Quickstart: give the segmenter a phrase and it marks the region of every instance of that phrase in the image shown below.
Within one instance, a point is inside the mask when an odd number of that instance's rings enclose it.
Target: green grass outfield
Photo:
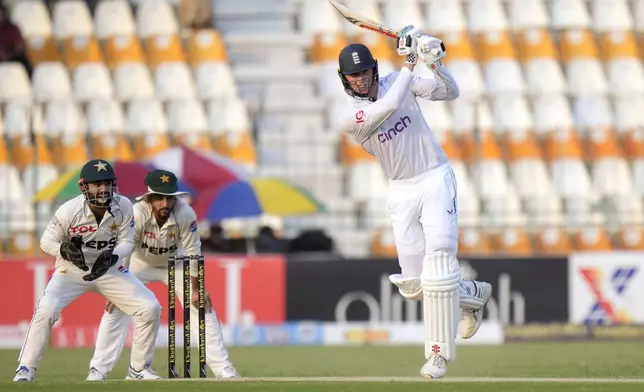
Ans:
[[[233,347],[229,349],[231,357],[244,380],[234,381],[201,380],[197,379],[147,382],[123,381],[130,352],[124,352],[118,367],[111,373],[109,382],[93,383],[83,382],[93,350],[48,350],[34,383],[12,383],[18,352],[14,350],[0,350],[0,392],[41,390],[49,392],[100,391],[136,392],[189,391],[264,391],[268,392],[291,391],[427,391],[503,392],[508,391],[644,391],[644,342],[577,342],[573,343],[513,343],[500,346],[459,346],[457,362],[450,365],[447,377],[441,380],[425,380],[418,375],[423,362],[423,347]],[[163,377],[167,377],[167,350],[157,350],[153,367]],[[196,351],[193,355],[193,374],[197,374]]]

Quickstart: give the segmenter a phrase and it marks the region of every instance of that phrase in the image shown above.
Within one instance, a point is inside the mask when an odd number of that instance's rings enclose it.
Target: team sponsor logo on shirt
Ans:
[[[380,132],[378,135],[378,139],[381,143],[385,143],[393,139],[397,135],[402,132],[408,127],[411,122],[410,118],[407,116],[403,116],[405,117],[401,117],[399,121],[395,123],[393,127],[385,131]]]
[[[364,121],[364,119],[365,115],[363,110],[360,110],[356,112],[355,116],[355,120],[357,124],[365,122]]]
[[[118,271],[122,273],[127,273],[129,272],[128,269],[121,265],[121,266],[118,267]]]
[[[97,231],[96,227],[92,225],[78,225],[80,226],[76,226],[69,229],[71,235],[72,234],[93,233]]]
[[[130,228],[133,228],[135,225],[135,221],[133,216],[130,222]]]
[[[196,232],[198,228],[197,222],[196,220],[192,222],[189,227],[190,232]]]

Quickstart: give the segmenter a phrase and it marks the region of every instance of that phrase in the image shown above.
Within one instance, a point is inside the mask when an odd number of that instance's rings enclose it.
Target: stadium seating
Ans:
[[[33,70],[31,80],[20,63],[0,63],[0,173],[12,190],[0,192],[0,214],[15,209],[15,202],[31,196],[62,172],[92,157],[130,161],[148,158],[176,144],[221,153],[262,175],[277,176],[306,187],[326,204],[328,213],[284,220],[284,232],[291,237],[307,226],[325,227],[347,255],[395,255],[386,202],[388,183],[374,158],[333,124],[347,97],[337,77],[337,53],[348,42],[362,42],[371,47],[379,62],[381,76],[400,65],[392,40],[346,23],[324,0],[214,2],[213,15],[217,29],[193,31],[180,28],[173,0],[103,0],[92,11],[84,0],[63,0],[49,6],[40,0],[9,2],[12,21],[21,29]],[[577,249],[644,249],[642,206],[644,194],[644,34],[644,0],[346,0],[349,6],[396,29],[412,23],[444,39],[448,53],[445,63],[460,84],[461,98],[452,102],[419,101],[424,115],[452,162],[459,186],[460,250],[462,254],[561,254]],[[34,250],[33,228],[41,230],[53,205],[44,203],[34,211],[21,206],[22,221],[5,219],[0,227],[0,251],[21,254]],[[432,75],[420,64],[415,73]]]

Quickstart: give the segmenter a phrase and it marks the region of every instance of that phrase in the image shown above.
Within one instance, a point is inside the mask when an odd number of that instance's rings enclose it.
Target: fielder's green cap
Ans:
[[[169,196],[175,196],[189,193],[188,192],[178,191],[178,180],[175,174],[166,170],[153,170],[146,175],[144,182],[149,191],[135,199],[139,201],[151,194],[159,194]]]

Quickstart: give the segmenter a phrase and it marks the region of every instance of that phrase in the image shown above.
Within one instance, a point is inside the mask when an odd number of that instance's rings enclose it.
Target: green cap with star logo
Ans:
[[[111,164],[105,160],[97,159],[92,159],[85,164],[81,169],[79,179],[79,183],[89,183],[101,181],[115,181],[117,178],[114,170]]]
[[[178,184],[178,180],[175,174],[166,170],[153,170],[146,175],[144,182],[149,191],[135,199],[139,201],[151,194],[159,194],[169,196],[174,196],[186,194],[189,192],[179,191]]]

